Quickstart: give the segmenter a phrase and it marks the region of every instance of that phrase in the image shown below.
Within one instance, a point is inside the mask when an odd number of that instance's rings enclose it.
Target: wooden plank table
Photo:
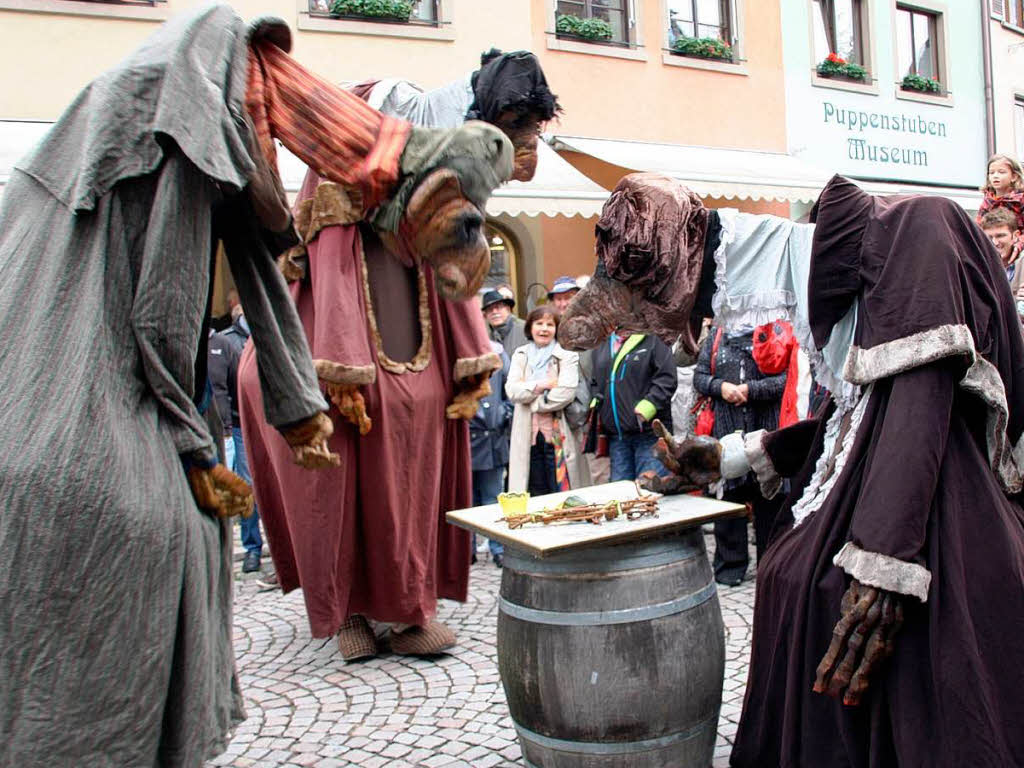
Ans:
[[[745,514],[744,506],[693,496],[660,496],[658,516],[627,520],[623,516],[596,524],[585,522],[530,523],[510,531],[497,504],[448,512],[448,521],[506,545],[497,624],[498,667],[527,768],[707,768],[712,762],[724,674],[724,633],[718,598],[700,527],[701,523]],[[578,495],[590,504],[629,500],[641,495],[633,482],[618,482],[528,499],[527,513],[553,508],[568,495]]]
[[[660,496],[658,515],[630,521],[622,517],[596,525],[584,522],[541,524],[530,523],[511,531],[503,519],[500,505],[494,504],[447,512],[447,522],[470,530],[537,558],[549,557],[553,554],[662,536],[718,519],[740,516],[746,513],[745,506],[719,500],[686,495]],[[570,495],[578,495],[590,503],[601,503],[614,500],[623,501],[636,498],[641,494],[632,480],[611,483],[529,498],[527,512],[536,512],[554,507]]]

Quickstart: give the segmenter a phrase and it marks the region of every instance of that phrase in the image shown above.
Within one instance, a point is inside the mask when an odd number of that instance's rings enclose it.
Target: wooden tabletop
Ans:
[[[653,538],[718,519],[746,515],[746,507],[729,502],[688,495],[660,496],[658,515],[629,521],[622,517],[596,525],[588,522],[554,523],[547,525],[532,523],[511,531],[504,521],[500,506],[495,504],[447,512],[447,521],[539,558],[562,552],[598,547],[646,538]],[[531,498],[528,503],[528,512],[536,512],[554,507],[570,495],[576,495],[591,503],[633,499],[640,495],[633,481],[621,481]]]

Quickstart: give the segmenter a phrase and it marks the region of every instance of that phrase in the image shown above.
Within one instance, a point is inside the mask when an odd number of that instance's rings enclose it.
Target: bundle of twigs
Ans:
[[[605,520],[612,520],[622,515],[629,521],[649,516],[657,516],[658,504],[656,496],[645,496],[640,498],[624,501],[616,501],[556,509],[510,516],[503,519],[510,529],[517,529],[528,523],[540,523],[546,525],[559,522],[587,522],[593,524],[600,524]]]

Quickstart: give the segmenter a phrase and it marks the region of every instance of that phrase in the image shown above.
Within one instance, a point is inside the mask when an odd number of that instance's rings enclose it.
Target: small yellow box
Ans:
[[[522,515],[527,513],[527,503],[530,497],[529,492],[500,493],[497,498],[504,517],[508,517],[516,515]]]

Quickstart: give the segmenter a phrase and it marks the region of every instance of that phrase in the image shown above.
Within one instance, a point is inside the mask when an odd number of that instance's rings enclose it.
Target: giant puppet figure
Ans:
[[[294,469],[281,438],[266,427],[260,404],[252,350],[244,353],[239,373],[242,423],[259,506],[281,586],[286,592],[301,586],[313,636],[338,636],[339,652],[348,661],[374,656],[379,648],[372,621],[390,626],[390,648],[396,653],[433,655],[454,645],[455,633],[436,619],[437,598],[466,599],[471,551],[467,533],[444,522],[444,511],[472,505],[468,425],[500,359],[491,348],[480,311],[470,299],[481,285],[489,266],[489,249],[483,237],[484,198],[468,194],[479,206],[464,213],[461,241],[423,226],[424,237],[416,241],[378,215],[371,221],[351,210],[336,186],[310,171],[300,193],[296,216],[304,243],[282,259],[321,381],[333,404],[331,450],[341,455],[341,465],[310,478]],[[353,90],[384,111],[436,127],[455,128],[470,116],[503,128],[516,150],[504,178],[530,179],[535,171],[538,129],[560,109],[533,54],[490,52],[483,57],[481,70],[426,94],[404,80],[360,83]],[[461,157],[450,155],[440,162],[449,172],[416,194],[432,195],[443,204],[468,186]]]
[[[297,240],[274,163],[274,137],[368,210],[385,211],[393,228],[415,242],[427,228],[431,238],[420,250],[428,260],[446,242],[449,256],[463,250],[466,215],[511,168],[512,147],[500,132],[487,126],[455,132],[430,131],[381,115],[358,99],[303,69],[286,54],[291,38],[282,21],[264,20],[248,28],[227,5],[211,4],[168,22],[126,60],[88,85],[33,152],[15,166],[0,209],[0,431],[5,441],[0,468],[0,766],[195,766],[223,750],[230,730],[243,716],[231,645],[230,529],[224,516],[249,510],[253,499],[247,485],[215,462],[214,444],[201,415],[211,274],[217,240],[223,241],[258,352],[263,411],[293,461],[308,469],[338,464],[325,445],[332,428],[299,318],[274,259]],[[453,192],[442,201],[418,189],[451,175],[438,161],[460,152],[459,174],[472,181],[472,203]]]
[[[597,224],[598,272],[563,318],[561,343],[578,349],[601,341],[611,327],[651,328],[693,346],[693,329],[704,313],[726,326],[753,326],[787,315],[832,399],[817,417],[776,432],[674,442],[667,434],[657,449],[675,477],[647,479],[656,490],[682,490],[754,470],[768,497],[788,478],[792,487],[758,572],[752,655],[743,713],[730,762],[738,768],[1017,766],[1024,764],[1024,518],[1020,503],[1024,464],[1024,344],[1001,263],[987,239],[959,206],[937,197],[874,198],[838,176],[825,187],[813,212],[814,226],[727,210],[709,211],[686,189],[665,177],[637,174],[620,181]]]

